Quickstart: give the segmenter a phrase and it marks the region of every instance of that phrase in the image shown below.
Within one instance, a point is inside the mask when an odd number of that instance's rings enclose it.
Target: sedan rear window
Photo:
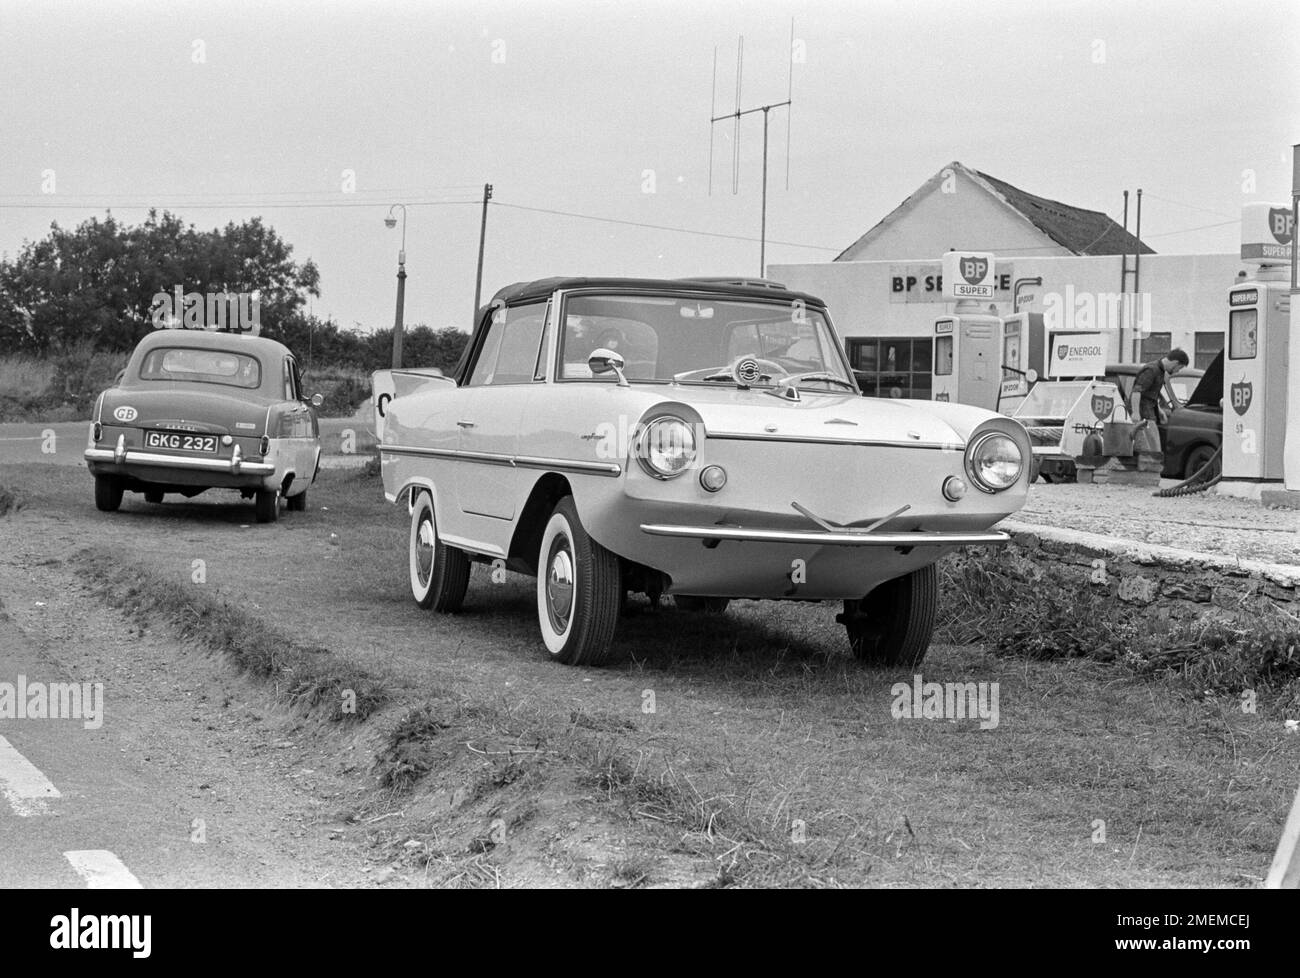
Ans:
[[[215,350],[184,348],[160,348],[150,352],[145,358],[140,370],[140,379],[148,381],[178,381],[218,384],[256,390],[260,385],[260,363],[250,355]]]

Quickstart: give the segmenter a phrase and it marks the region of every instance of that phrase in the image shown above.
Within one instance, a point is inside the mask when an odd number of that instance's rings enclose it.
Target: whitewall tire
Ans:
[[[412,595],[419,607],[445,613],[458,612],[463,605],[470,574],[470,562],[466,552],[445,544],[438,535],[436,519],[431,493],[422,490],[417,492],[411,514],[409,537],[409,582]]]
[[[539,625],[544,643],[552,659],[565,664],[594,666],[602,664],[608,657],[624,596],[618,557],[590,538],[580,523],[572,497],[565,497],[555,507],[544,529],[538,555],[537,598]]]

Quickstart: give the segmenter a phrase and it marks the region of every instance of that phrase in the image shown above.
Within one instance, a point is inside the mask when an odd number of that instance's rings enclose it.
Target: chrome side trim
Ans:
[[[621,474],[622,470],[621,466],[616,463],[595,462],[578,460],[565,460],[542,457],[515,456],[514,462],[519,467],[539,469],[560,469],[577,472],[615,477]]]
[[[641,524],[641,530],[649,535],[708,540],[789,544],[882,547],[956,546],[987,544],[1002,544],[1009,541],[1009,535],[999,531],[976,532],[972,531],[944,532],[940,531],[856,532],[849,528],[832,532],[824,531],[780,530],[717,525],[685,526],[658,524]]]
[[[185,456],[174,456],[130,450],[124,451],[119,459],[113,449],[87,449],[84,454],[85,460],[93,462],[105,462],[123,465],[142,465],[227,473],[231,474],[261,476],[275,474],[274,464],[222,459],[207,459]]]
[[[501,548],[467,538],[443,534],[439,535],[446,543],[460,549],[496,558],[505,558],[506,554]]]
[[[964,452],[966,446],[960,442],[940,443],[909,441],[870,440],[827,438],[812,436],[795,436],[749,433],[708,431],[707,436],[709,440],[727,440],[781,442],[808,444],[823,444],[850,447],[880,447]]]
[[[456,458],[460,455],[459,451],[453,450],[394,445],[379,445],[379,452],[384,453],[430,457]]]
[[[456,459],[484,464],[503,465],[522,468],[554,470],[614,477],[621,475],[623,469],[616,463],[608,463],[545,457],[517,456],[450,449],[441,449],[396,445],[381,445],[378,450],[382,453],[426,457]]]

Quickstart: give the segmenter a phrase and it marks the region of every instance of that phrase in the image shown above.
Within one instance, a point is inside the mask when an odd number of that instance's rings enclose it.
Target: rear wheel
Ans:
[[[935,623],[937,600],[937,571],[932,564],[906,575],[883,583],[861,600],[845,600],[845,611],[838,619],[845,625],[854,657],[869,665],[915,667],[920,663],[928,651]]]
[[[95,502],[97,510],[105,512],[113,512],[119,509],[123,495],[123,487],[119,480],[114,477],[105,475],[96,475],[95,480]]]
[[[409,580],[412,595],[419,606],[426,609],[431,608],[441,613],[452,613],[461,610],[466,595],[471,568],[469,557],[463,550],[447,545],[439,537],[431,494],[427,492],[420,492],[415,501],[411,519],[409,542]]]
[[[595,666],[603,663],[608,657],[624,596],[618,557],[591,539],[580,523],[572,497],[565,497],[555,507],[544,529],[539,550],[537,585],[537,601],[540,632],[552,659],[566,664]]]
[[[674,595],[675,606],[684,611],[691,612],[703,612],[713,614],[723,614],[729,605],[730,599],[719,597],[705,597],[690,595]]]
[[[275,522],[278,518],[281,498],[279,488],[272,490],[258,490],[255,495],[255,504],[256,522],[261,523]]]
[[[290,511],[300,512],[306,510],[307,506],[307,489],[295,495],[287,497],[286,502],[286,508]]]

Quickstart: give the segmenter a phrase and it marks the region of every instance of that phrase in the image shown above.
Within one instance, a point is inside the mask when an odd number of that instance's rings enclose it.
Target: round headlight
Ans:
[[[980,436],[972,443],[967,453],[967,469],[975,485],[982,490],[990,493],[1002,491],[1014,485],[1020,477],[1023,466],[1023,457],[1019,446],[1013,438],[1000,432],[991,432]]]
[[[643,426],[636,440],[636,453],[639,461],[647,473],[658,479],[670,479],[680,475],[693,465],[696,458],[696,444],[694,432],[689,424],[677,417],[659,417]]]

